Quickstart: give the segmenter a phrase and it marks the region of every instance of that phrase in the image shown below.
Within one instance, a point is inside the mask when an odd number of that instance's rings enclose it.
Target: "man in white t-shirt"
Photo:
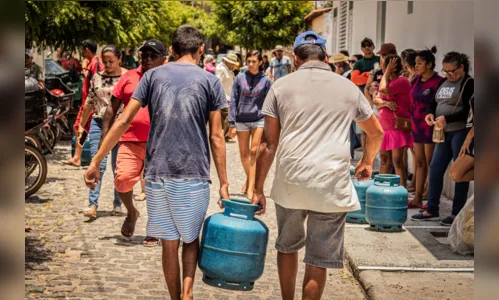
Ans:
[[[230,99],[232,91],[234,80],[234,72],[232,71],[238,63],[236,54],[230,53],[223,57],[222,61],[216,68],[216,75],[220,80],[222,84],[226,97],[229,107],[221,109],[222,117],[222,125],[226,142],[234,142],[227,135],[229,128],[228,119],[230,103]]]
[[[276,53],[276,57],[272,58],[271,62],[270,63],[270,78],[274,81],[276,81],[290,73],[291,73],[292,69],[291,61],[289,57],[283,55],[283,48],[281,45],[277,45],[275,51]]]
[[[294,57],[298,70],[273,84],[265,100],[262,111],[265,116],[265,144],[257,164],[255,192],[252,203],[261,205],[262,209],[257,214],[265,213],[266,201],[263,191],[265,179],[277,153],[276,170],[271,195],[276,205],[278,232],[276,247],[278,251],[278,269],[282,299],[292,299],[295,293],[296,275],[298,264],[298,250],[306,246],[305,260],[306,268],[303,286],[303,299],[318,299],[323,291],[327,276],[326,268],[343,268],[343,238],[347,212],[360,209],[359,201],[350,178],[350,139],[349,130],[352,121],[356,121],[369,137],[364,155],[356,167],[355,176],[363,181],[371,177],[373,160],[380,148],[384,133],[364,96],[357,86],[347,79],[332,72],[326,61],[325,39],[311,31],[298,35],[294,45]],[[307,219],[307,231],[304,225]]]

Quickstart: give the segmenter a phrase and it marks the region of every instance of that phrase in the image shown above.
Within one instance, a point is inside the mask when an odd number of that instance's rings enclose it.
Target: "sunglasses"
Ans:
[[[358,60],[349,60],[346,62],[350,63],[354,63]]]
[[[442,69],[441,72],[446,75],[452,76],[461,66],[460,66],[458,67],[457,67],[453,70],[446,70]]]
[[[362,48],[366,48],[374,46],[371,44],[364,44],[363,43]]]
[[[162,57],[158,54],[152,53],[142,53],[141,55],[141,59],[146,60],[149,58],[152,58],[150,59],[155,60],[159,58],[160,57]]]

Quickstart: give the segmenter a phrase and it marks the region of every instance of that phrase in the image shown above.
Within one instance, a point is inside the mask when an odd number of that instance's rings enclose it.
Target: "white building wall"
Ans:
[[[351,45],[352,45],[352,49],[350,54],[362,54],[361,49],[360,41],[366,37],[370,38],[376,42],[377,38],[376,34],[377,14],[377,1],[354,1],[353,8],[353,29]]]
[[[407,48],[419,49],[430,48],[436,44],[438,51],[436,55],[437,61],[436,71],[440,71],[442,67],[441,62],[446,53],[452,51],[464,52],[470,56],[472,63],[474,55],[474,9],[473,2],[469,1],[413,1],[413,14],[408,14],[408,3],[405,1],[387,1],[385,37],[385,42],[390,42],[395,44],[399,52]],[[358,32],[359,28],[354,26],[354,31]]]

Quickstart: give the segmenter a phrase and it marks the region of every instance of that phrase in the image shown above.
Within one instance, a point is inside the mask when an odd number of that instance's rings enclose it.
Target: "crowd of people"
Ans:
[[[140,212],[134,207],[133,188],[140,181],[143,191],[135,200],[146,200],[148,217],[147,230],[144,246],[162,245],[164,273],[171,299],[191,299],[199,245],[199,235],[210,201],[210,149],[220,182],[220,199],[230,199],[226,162],[226,143],[238,142],[240,158],[247,179],[241,191],[251,202],[262,207],[256,214],[266,213],[266,202],[263,187],[271,165],[276,159],[276,172],[271,195],[276,205],[278,269],[283,299],[292,299],[295,291],[299,248],[306,247],[303,295],[320,298],[326,281],[326,268],[343,268],[343,239],[346,213],[360,209],[357,194],[353,192],[349,169],[357,147],[361,147],[361,157],[353,175],[360,180],[370,179],[373,172],[399,174],[402,186],[414,193],[407,206],[422,209],[411,218],[417,221],[440,220],[439,207],[445,173],[450,162],[455,160],[449,173],[456,183],[451,215],[441,220],[441,225],[450,226],[466,202],[469,185],[474,175],[474,85],[468,55],[456,52],[445,53],[441,75],[436,71],[436,48],[416,50],[406,49],[399,54],[394,44],[385,42],[375,54],[376,45],[369,37],[360,42],[361,54],[351,55],[345,51],[331,55],[326,52],[326,40],[310,30],[296,37],[291,58],[284,55],[284,48],[277,44],[270,59],[258,51],[251,51],[243,58],[236,53],[227,53],[217,65],[214,53],[205,54],[202,34],[193,26],[181,26],[174,32],[169,51],[160,40],[147,40],[138,50],[138,62],[134,60],[134,49],[124,52],[112,45],[105,46],[97,56],[97,42],[90,40],[83,41],[82,50],[85,60],[81,65],[64,54],[65,65],[81,69],[84,77],[82,103],[74,128],[78,140],[88,133],[92,160],[84,176],[89,192],[88,206],[83,213],[87,218],[96,218],[102,181],[110,152],[114,184],[113,215],[126,215],[120,232],[126,237],[133,236]],[[66,164],[81,166],[82,146],[75,142],[75,154]],[[183,242],[182,252],[183,278],[181,281],[178,253],[181,238]],[[26,66],[35,71],[26,52]],[[408,166],[409,153],[413,162],[411,175]]]

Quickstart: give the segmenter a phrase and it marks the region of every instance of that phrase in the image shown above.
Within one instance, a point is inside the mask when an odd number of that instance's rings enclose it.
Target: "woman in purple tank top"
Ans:
[[[423,196],[429,167],[432,157],[435,145],[432,141],[433,127],[429,126],[425,121],[427,106],[434,98],[439,84],[442,79],[434,70],[435,66],[435,58],[436,48],[434,47],[430,50],[425,50],[419,51],[416,55],[416,63],[415,67],[416,73],[411,92],[411,107],[412,133],[414,141],[415,163],[416,161],[415,180],[416,184],[415,189],[415,198],[409,201],[409,208],[421,208],[423,205]]]

